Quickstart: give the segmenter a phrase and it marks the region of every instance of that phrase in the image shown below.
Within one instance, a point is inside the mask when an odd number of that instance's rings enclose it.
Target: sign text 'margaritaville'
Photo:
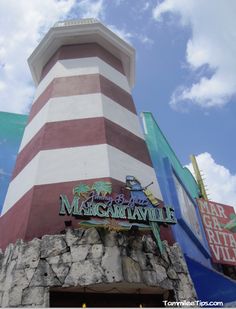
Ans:
[[[111,198],[102,198],[99,196],[90,196],[86,201],[81,201],[79,197],[75,196],[73,197],[73,201],[70,203],[66,195],[62,194],[60,197],[61,202],[59,215],[85,216],[98,217],[102,218],[106,218],[110,217],[116,219],[123,219],[147,222],[145,221],[173,224],[177,222],[175,217],[173,208],[166,206],[161,208],[159,207],[147,207],[145,200],[136,201],[132,199],[128,200],[129,201],[125,200],[122,194],[118,195],[114,200]]]

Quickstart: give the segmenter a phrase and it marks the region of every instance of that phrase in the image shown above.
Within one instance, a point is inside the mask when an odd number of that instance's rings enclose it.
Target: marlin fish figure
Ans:
[[[142,187],[141,184],[138,179],[133,176],[126,176],[126,189],[130,190],[131,192],[131,196],[135,198],[137,196],[142,198],[143,196],[148,199],[148,203],[147,207],[156,207],[160,204],[157,198],[155,198],[151,191],[147,189],[152,183],[151,183],[145,187]],[[157,222],[153,222],[148,223],[150,224],[156,243],[160,251],[161,254],[164,250],[163,245],[160,236],[160,226]]]

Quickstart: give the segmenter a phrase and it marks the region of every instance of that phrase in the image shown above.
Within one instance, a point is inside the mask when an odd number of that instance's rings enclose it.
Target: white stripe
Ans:
[[[52,81],[54,79],[60,77],[78,76],[82,75],[95,74],[100,74],[114,83],[129,93],[131,92],[126,76],[122,74],[104,61],[97,57],[92,57],[90,58],[70,59],[62,60],[58,60],[48,73],[42,80],[39,84],[36,90],[34,101],[41,95],[46,88]]]
[[[3,208],[2,214],[6,213],[20,198],[34,186],[37,185],[57,183],[87,179],[110,177],[120,181],[125,182],[126,175],[132,175],[138,178],[144,186],[154,180],[154,184],[151,188],[156,196],[161,199],[161,195],[160,191],[153,168],[139,161],[119,150],[106,144],[101,145],[89,146],[40,151],[23,170],[14,178],[10,184]]]
[[[84,95],[65,97],[59,97],[50,99],[26,127],[19,151],[20,152],[35,135],[46,123],[60,121],[98,117],[104,117],[119,125],[142,139],[144,134],[142,134],[138,116],[128,110],[109,98],[101,94],[90,94],[88,95]]]
[[[110,173],[111,177],[120,181],[125,182],[126,175],[131,175],[136,177],[141,182],[143,186],[150,184],[153,180],[153,185],[150,186],[150,189],[156,197],[162,200],[162,197],[159,185],[156,176],[155,172],[153,168],[125,153],[119,150],[112,146],[108,146],[108,153],[110,169]]]

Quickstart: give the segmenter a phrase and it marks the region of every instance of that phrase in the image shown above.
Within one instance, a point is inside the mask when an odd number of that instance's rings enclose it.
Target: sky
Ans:
[[[109,0],[17,0],[0,0],[0,111],[28,114],[35,90],[27,63],[27,59],[44,35],[55,22],[61,20],[93,17],[98,19],[105,25],[131,44],[136,50],[136,82],[132,92],[138,113],[148,111],[152,112],[157,122],[183,165],[190,165],[189,154],[195,154],[204,177],[210,199],[225,204],[236,205],[236,145],[234,136],[236,131],[236,17],[236,0]]]

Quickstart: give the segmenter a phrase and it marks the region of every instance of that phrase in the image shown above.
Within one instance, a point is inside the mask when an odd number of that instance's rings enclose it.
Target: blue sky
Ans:
[[[151,111],[182,163],[189,164],[189,154],[196,154],[201,169],[204,173],[211,198],[219,202],[236,205],[236,148],[234,135],[236,131],[236,37],[235,33],[236,21],[236,0],[165,0],[161,1],[147,0],[36,0],[32,1],[24,0],[1,0],[0,5],[0,110],[18,113],[27,113],[33,98],[34,88],[27,64],[27,59],[42,37],[56,21],[71,18],[95,17],[99,19],[112,30],[130,42],[136,48],[136,83],[132,93],[138,112]]]

